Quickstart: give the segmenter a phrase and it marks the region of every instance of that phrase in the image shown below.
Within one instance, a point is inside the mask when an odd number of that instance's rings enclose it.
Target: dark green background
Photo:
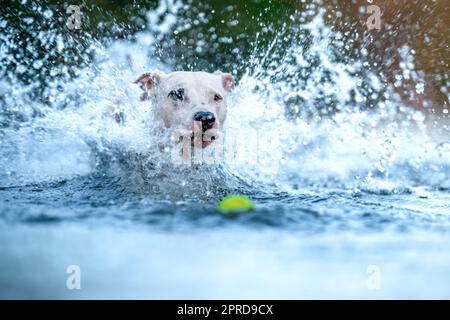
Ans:
[[[180,11],[178,24],[191,23],[191,27],[177,34],[163,35],[158,39],[156,54],[152,52],[151,60],[160,60],[179,70],[200,70],[213,71],[218,69],[233,73],[239,81],[242,74],[256,66],[265,70],[276,68],[276,64],[284,58],[285,50],[294,42],[307,50],[310,43],[308,35],[301,32],[290,32],[309,19],[298,18],[298,14],[306,11],[317,12],[318,8],[325,9],[327,23],[342,34],[347,50],[340,46],[327,48],[336,61],[365,60],[369,62],[372,69],[383,74],[387,81],[393,82],[393,77],[400,72],[398,48],[406,43],[416,51],[416,68],[425,71],[425,78],[430,87],[430,95],[439,96],[441,87],[449,86],[448,71],[449,60],[448,41],[448,1],[413,1],[405,0],[391,1],[373,0],[383,11],[383,31],[368,32],[363,22],[367,17],[358,10],[359,6],[368,4],[366,0],[348,1],[325,0],[319,5],[314,5],[317,1],[310,0],[305,2],[281,0],[209,1],[185,1],[189,9]],[[0,6],[2,50],[6,49],[10,52],[1,55],[0,68],[0,77],[12,81],[19,81],[30,86],[31,99],[41,99],[40,93],[51,77],[50,70],[64,66],[68,77],[76,76],[80,66],[90,65],[94,54],[92,44],[97,42],[103,46],[116,39],[133,38],[136,33],[147,28],[146,15],[149,10],[157,7],[157,1],[108,1],[104,0],[63,2],[59,1],[7,1]],[[65,25],[68,15],[65,8],[70,4],[80,5],[82,14],[82,29],[71,32]],[[53,40],[40,41],[38,35],[41,31],[63,35],[66,46],[63,54],[55,53]],[[277,34],[279,39],[271,54],[271,59],[262,63],[260,59]],[[201,13],[205,13],[208,22],[192,25]],[[206,44],[202,53],[195,50],[196,44],[201,38]],[[43,18],[43,11],[51,9],[54,16],[50,19]],[[41,68],[33,68],[32,63],[37,60],[44,62]],[[368,49],[369,55],[362,58],[360,51],[362,47]],[[311,68],[319,67],[313,57],[309,62]],[[222,37],[234,39],[231,43],[218,41]],[[278,74],[272,80],[276,82],[284,75]],[[18,65],[25,66],[26,71],[19,72]],[[24,23],[30,16],[34,19],[33,23]],[[446,97],[441,95],[443,103],[448,103]],[[322,80],[327,81],[326,69]],[[289,18],[297,12],[297,19]],[[237,26],[228,23],[237,20]],[[401,94],[408,95],[407,88]],[[309,76],[307,71],[301,78]],[[432,39],[428,44],[425,38]],[[388,33],[388,26],[393,26]],[[368,106],[374,105],[369,101]]]

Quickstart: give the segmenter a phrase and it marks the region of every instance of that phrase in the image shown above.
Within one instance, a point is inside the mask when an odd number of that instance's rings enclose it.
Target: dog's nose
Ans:
[[[211,112],[206,112],[200,111],[202,112],[196,112],[193,117],[194,121],[201,121],[202,123],[202,131],[205,131],[212,128],[216,120],[214,114]]]

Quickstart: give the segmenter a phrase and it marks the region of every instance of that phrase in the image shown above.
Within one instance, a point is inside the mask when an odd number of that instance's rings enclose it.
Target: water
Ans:
[[[208,21],[209,8],[163,0],[156,9],[146,9],[147,27],[127,39],[96,39],[87,33],[79,39],[56,28],[32,34],[42,43],[48,43],[47,55],[11,54],[20,47],[4,17],[0,19],[3,44],[0,57],[12,63],[2,65],[0,112],[0,298],[439,298],[449,298],[450,262],[450,141],[447,104],[432,107],[439,111],[434,118],[404,102],[395,89],[414,80],[418,100],[428,83],[422,71],[414,66],[414,51],[406,45],[397,49],[401,61],[395,84],[390,83],[364,48],[356,57],[344,58],[348,36],[328,26],[321,4],[286,17],[276,33],[252,38],[252,51],[246,60],[221,63],[220,49],[203,48],[217,53],[220,69],[235,73],[240,83],[230,99],[226,135],[226,157],[217,165],[178,166],[171,162],[166,137],[156,132],[151,106],[139,101],[140,90],[131,82],[143,71],[158,68],[169,72],[182,65],[187,69],[202,68],[202,60],[192,59],[190,50],[178,65],[170,37]],[[246,194],[256,202],[257,211],[232,217],[222,215],[215,210],[223,195]],[[67,266],[78,265],[81,271],[81,290],[66,289]],[[126,126],[117,126],[106,111],[113,104],[128,114]],[[72,53],[63,50],[76,43],[83,63],[71,64]],[[49,20],[57,14],[39,7],[34,10]],[[232,37],[221,41],[240,48],[238,39]],[[198,39],[195,45],[200,57],[204,40]],[[65,63],[50,63],[55,55]],[[226,25],[237,24],[232,16]],[[254,19],[264,26],[263,17]],[[448,95],[448,85],[441,90]]]

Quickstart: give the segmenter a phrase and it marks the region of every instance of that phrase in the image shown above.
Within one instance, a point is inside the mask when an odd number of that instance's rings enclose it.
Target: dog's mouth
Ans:
[[[194,147],[201,148],[205,148],[212,144],[217,138],[218,134],[217,130],[208,130],[200,134],[192,133],[191,136],[191,146]]]
[[[183,131],[178,130],[175,134],[175,138],[178,143],[190,143],[191,147],[201,148],[205,148],[212,144],[212,143],[218,139],[218,129],[211,129],[201,133],[183,130]]]
[[[197,138],[192,133],[191,140],[191,147],[198,147],[205,148],[207,147],[215,141],[216,137],[214,136],[207,136],[203,134],[202,133],[201,137]]]

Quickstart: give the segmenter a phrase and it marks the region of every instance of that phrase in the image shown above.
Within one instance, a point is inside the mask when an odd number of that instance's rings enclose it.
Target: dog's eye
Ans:
[[[214,101],[218,102],[219,101],[223,100],[223,97],[221,95],[217,94],[215,94],[214,97]]]
[[[179,88],[181,89],[173,90],[167,95],[173,100],[176,101],[180,101],[184,100],[184,90],[183,88]]]

